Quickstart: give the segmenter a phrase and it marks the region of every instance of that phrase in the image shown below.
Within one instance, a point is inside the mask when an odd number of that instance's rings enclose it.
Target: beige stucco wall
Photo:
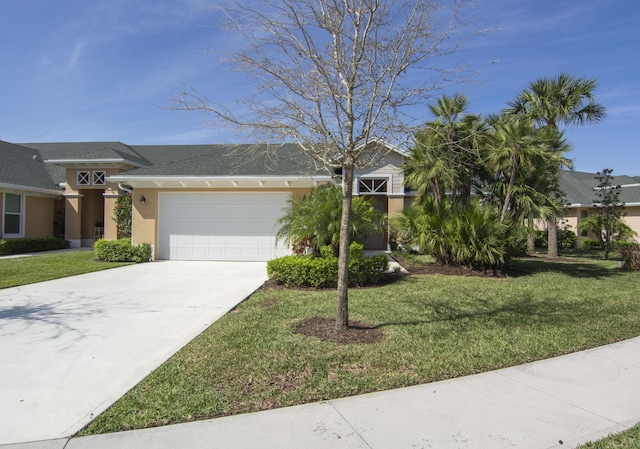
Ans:
[[[54,199],[50,198],[31,196],[26,196],[25,205],[25,232],[24,234],[26,238],[48,238],[53,237],[54,207]]]
[[[311,190],[309,188],[281,189],[273,188],[251,189],[167,189],[145,188],[134,188],[133,200],[132,223],[132,244],[148,243],[154,245],[154,259],[157,255],[158,245],[158,224],[157,219],[158,215],[159,193],[164,192],[184,192],[182,193],[194,192],[290,192],[294,198],[298,199],[307,194]],[[141,204],[141,198],[145,196],[145,204]]]
[[[637,235],[634,237],[636,241],[640,242],[640,206],[626,206],[625,209],[626,216],[624,218],[625,222],[634,230]]]

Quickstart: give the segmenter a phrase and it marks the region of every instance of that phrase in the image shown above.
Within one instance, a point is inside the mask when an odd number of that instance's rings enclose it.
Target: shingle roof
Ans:
[[[595,189],[599,183],[595,178],[596,174],[592,173],[573,171],[562,171],[560,178],[560,186],[566,195],[568,204],[591,206],[597,199],[595,193]],[[620,176],[613,176],[613,185],[619,185],[622,187],[619,199],[626,204],[636,204],[640,203],[640,177],[622,175]]]
[[[284,144],[280,145],[168,145],[130,146],[148,161],[151,165],[126,172],[125,176],[282,176],[296,176],[315,175],[321,172],[299,146],[294,144]]]
[[[65,169],[61,167],[50,166],[44,163],[40,151],[22,146],[2,141],[0,141],[0,179],[0,184],[19,186],[34,189],[41,189],[53,191],[60,191],[58,184],[64,181],[65,177]]]
[[[3,162],[0,166],[0,183],[58,190],[58,184],[65,181],[65,168],[54,163],[60,163],[121,161],[132,169],[119,175],[126,177],[225,177],[234,176],[257,177],[282,177],[327,175],[325,171],[319,167],[295,144],[261,145],[230,145],[226,144],[204,145],[129,145],[119,142],[68,142],[15,144],[0,141],[0,157]]]

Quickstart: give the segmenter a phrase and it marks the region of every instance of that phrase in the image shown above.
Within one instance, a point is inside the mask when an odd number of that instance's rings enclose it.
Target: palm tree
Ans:
[[[544,78],[534,81],[509,104],[510,108],[504,112],[515,114],[521,114],[529,118],[539,127],[543,127],[557,132],[562,124],[568,126],[575,125],[582,126],[588,124],[597,123],[605,117],[605,107],[595,102],[594,91],[597,86],[597,81],[585,78],[577,78],[565,73],[563,73],[554,78]],[[548,222],[548,257],[558,257],[557,232],[557,220],[555,214]],[[550,167],[556,184],[560,166]]]
[[[435,104],[429,105],[430,111],[435,115],[435,119],[426,123],[425,128],[416,135],[412,155],[407,164],[405,181],[406,185],[417,189],[419,202],[427,193],[434,196],[436,208],[439,210],[446,193],[450,195],[453,201],[461,200],[464,202],[471,194],[472,186],[479,164],[479,148],[487,136],[487,127],[479,116],[467,113],[468,101],[465,96],[457,94],[452,96],[443,95]]]
[[[318,254],[322,246],[331,246],[336,255],[338,251],[340,236],[342,205],[342,191],[340,187],[332,184],[325,184],[313,189],[308,195],[301,199],[290,198],[288,205],[284,210],[284,214],[277,222],[279,228],[277,234],[278,239],[290,242],[295,253],[303,253],[308,249],[313,249]],[[357,241],[365,234],[384,231],[386,227],[386,215],[376,209],[366,197],[358,196],[353,198],[352,209],[352,217],[350,225],[350,241]]]

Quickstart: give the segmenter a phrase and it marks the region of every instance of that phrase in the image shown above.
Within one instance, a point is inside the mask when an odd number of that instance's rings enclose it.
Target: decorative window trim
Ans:
[[[91,172],[89,171],[77,171],[76,184],[79,186],[86,186],[90,185],[91,177]]]
[[[105,186],[106,182],[106,171],[94,171],[92,181],[93,179],[93,185]]]
[[[20,238],[24,237],[25,209],[25,195],[19,194],[9,193],[5,192],[3,195],[2,220],[2,226],[0,234],[4,237]],[[18,233],[10,233],[6,232],[6,223],[8,215],[14,216],[18,216]],[[19,197],[19,212],[7,211],[7,195],[13,195]]]
[[[357,191],[359,195],[382,195],[387,196],[390,192],[390,188],[392,181],[391,176],[369,176],[367,177],[361,177],[357,178]]]

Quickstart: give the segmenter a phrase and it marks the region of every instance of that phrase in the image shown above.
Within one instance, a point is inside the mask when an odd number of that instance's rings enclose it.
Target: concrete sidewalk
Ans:
[[[229,449],[252,448],[374,448],[436,448],[440,449],[467,448],[489,449],[512,448],[569,448],[625,430],[640,421],[640,337],[610,345],[556,358],[482,374],[401,389],[270,411],[144,430],[8,446],[4,449],[55,449],[222,448]]]

